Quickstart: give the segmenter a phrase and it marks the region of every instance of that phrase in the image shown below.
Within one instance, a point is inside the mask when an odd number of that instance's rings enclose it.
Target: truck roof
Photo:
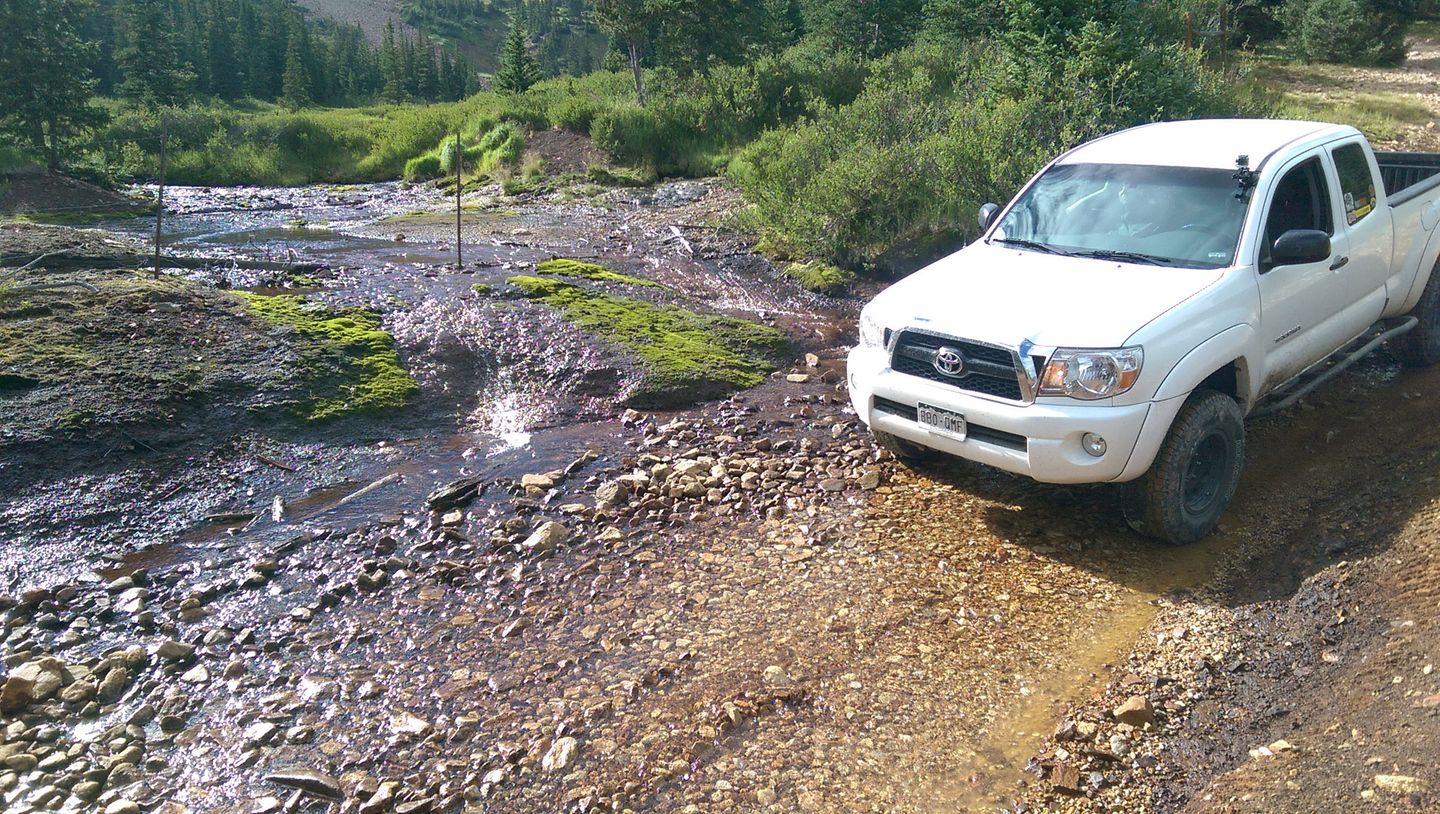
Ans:
[[[1212,119],[1156,123],[1130,129],[1084,144],[1062,158],[1061,163],[1127,164],[1227,169],[1235,169],[1238,156],[1249,156],[1251,168],[1257,168],[1272,154],[1292,145],[1324,142],[1341,136],[1359,134],[1353,127],[1307,121],[1246,119]]]

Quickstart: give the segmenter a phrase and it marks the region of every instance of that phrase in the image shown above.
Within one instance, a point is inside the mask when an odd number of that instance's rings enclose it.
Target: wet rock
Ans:
[[[379,814],[389,809],[394,800],[395,793],[400,785],[392,780],[381,784],[365,803],[358,807],[358,814]]]
[[[1137,695],[1131,697],[1113,710],[1112,714],[1117,721],[1137,727],[1141,727],[1154,722],[1154,710],[1148,697]]]
[[[35,683],[31,680],[11,675],[0,688],[0,712],[7,713],[13,713],[22,710],[36,698],[35,691]]]
[[[571,533],[568,528],[554,521],[547,521],[542,524],[521,544],[521,548],[531,556],[539,558],[549,557],[555,553],[559,545],[569,539]]]
[[[338,799],[342,796],[340,782],[332,776],[312,769],[300,768],[289,768],[272,772],[264,777],[265,781],[284,787],[299,789],[315,795]]]
[[[481,480],[477,477],[458,480],[437,489],[427,496],[426,503],[432,510],[441,511],[457,508],[461,508],[473,501],[479,496]]]
[[[555,480],[550,474],[528,474],[521,477],[521,486],[528,488],[534,488],[547,491],[555,486]]]
[[[548,772],[557,772],[566,769],[573,761],[578,749],[578,741],[573,737],[562,737],[555,741],[542,759],[542,768]]]
[[[109,703],[119,699],[130,678],[128,670],[122,666],[112,666],[107,672],[97,687],[96,696],[102,703]]]
[[[156,655],[160,658],[167,661],[180,661],[192,658],[195,652],[195,646],[173,640],[167,640],[157,648]]]
[[[59,690],[65,682],[65,664],[54,657],[44,657],[24,663],[12,672],[11,678],[18,678],[31,682],[30,695],[33,700],[44,700]]]

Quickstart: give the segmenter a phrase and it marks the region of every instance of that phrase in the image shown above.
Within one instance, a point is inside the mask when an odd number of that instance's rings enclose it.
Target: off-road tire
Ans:
[[[1432,366],[1440,361],[1440,263],[1432,273],[1417,305],[1409,314],[1419,319],[1419,325],[1413,330],[1399,338],[1396,345],[1396,350],[1401,361],[1406,367],[1419,368]]]
[[[1235,493],[1244,464],[1245,440],[1243,413],[1234,399],[1218,391],[1198,390],[1190,396],[1173,423],[1150,470],[1130,487],[1133,491],[1127,504],[1126,519],[1136,531],[1173,545],[1186,545],[1199,540],[1213,531]]]
[[[908,467],[916,467],[937,461],[943,454],[938,451],[908,441],[883,431],[875,430],[873,434],[878,446],[890,453],[896,460]]]

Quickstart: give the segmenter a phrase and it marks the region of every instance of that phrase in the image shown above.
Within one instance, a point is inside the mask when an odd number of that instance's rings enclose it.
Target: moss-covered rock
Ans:
[[[842,292],[857,278],[854,273],[820,260],[815,260],[804,263],[789,263],[784,270],[785,274],[793,278],[808,290],[824,294],[837,294]]]
[[[623,274],[593,263],[569,259],[555,259],[538,264],[537,271],[538,275],[567,277],[602,282],[608,282],[668,290],[666,286],[644,278]]]
[[[673,407],[722,396],[760,384],[790,350],[788,338],[778,330],[739,319],[698,313],[677,307],[596,293],[552,277],[519,276],[508,280],[529,298],[560,310],[569,322],[636,355],[644,377],[626,403],[643,408]]]
[[[380,329],[380,318],[372,312],[362,309],[333,310],[295,296],[266,296],[244,293],[236,293],[247,305],[250,314],[272,324],[292,328],[306,343],[299,350],[313,389],[312,399],[298,406],[299,413],[307,420],[320,421],[357,413],[373,413],[405,406],[418,391],[418,385],[401,364],[391,335]]]

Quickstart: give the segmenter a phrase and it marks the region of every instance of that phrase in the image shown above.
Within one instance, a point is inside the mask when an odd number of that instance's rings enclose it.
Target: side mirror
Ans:
[[[982,231],[988,230],[995,220],[1001,211],[1001,207],[994,203],[986,203],[980,207],[978,214],[978,222]]]
[[[1298,229],[1285,232],[1276,241],[1272,249],[1271,262],[1273,266],[1301,265],[1321,262],[1326,260],[1332,255],[1332,246],[1331,237],[1323,231]]]

